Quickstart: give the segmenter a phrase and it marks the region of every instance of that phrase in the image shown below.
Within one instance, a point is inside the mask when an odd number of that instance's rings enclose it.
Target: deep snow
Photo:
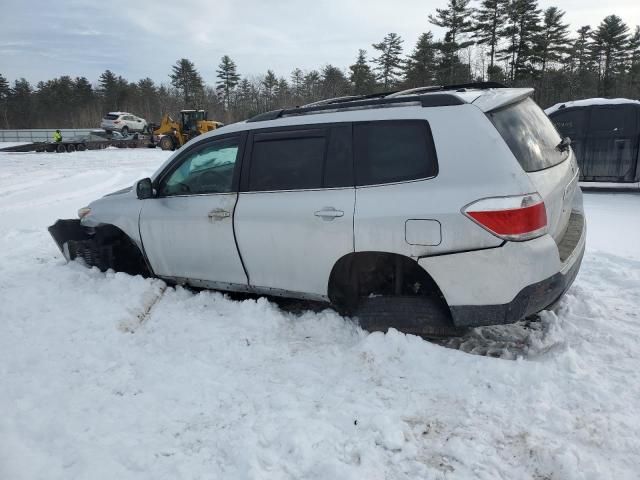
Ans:
[[[217,292],[196,293],[166,287],[159,281],[87,269],[76,263],[66,264],[45,229],[57,218],[73,217],[78,209],[96,197],[148,175],[168,156],[164,151],[143,149],[94,151],[69,154],[0,154],[0,412],[0,479],[190,479],[245,478],[376,479],[391,478],[464,479],[637,479],[640,462],[640,249],[639,194],[586,194],[589,231],[588,250],[579,276],[557,313],[543,312],[541,322],[477,329],[442,346],[396,332],[368,334],[333,312],[290,314],[264,299],[235,301]]]

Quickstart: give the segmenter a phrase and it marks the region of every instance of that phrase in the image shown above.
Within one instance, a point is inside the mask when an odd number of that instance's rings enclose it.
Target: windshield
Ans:
[[[561,137],[550,120],[538,105],[532,99],[528,98],[522,101],[499,110],[489,112],[488,116],[511,150],[525,171],[530,172],[542,170],[556,165],[564,161],[569,155],[569,148],[562,152],[557,147],[561,141]]]

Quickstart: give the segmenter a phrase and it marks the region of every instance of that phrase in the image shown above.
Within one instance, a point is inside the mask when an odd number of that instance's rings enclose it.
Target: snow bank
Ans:
[[[587,99],[558,103],[544,110],[546,114],[550,115],[561,108],[580,107],[596,105],[607,105],[630,104],[640,105],[640,101],[623,98],[615,98],[611,99],[603,98],[591,98]]]
[[[87,269],[76,263],[66,264],[44,228],[57,218],[69,216],[91,199],[149,175],[167,156],[166,152],[147,150],[115,150],[73,153],[4,155],[0,158],[0,405],[0,479],[99,479],[216,478],[347,479],[635,479],[640,461],[640,396],[640,326],[638,322],[640,264],[630,243],[606,239],[639,234],[640,227],[627,216],[640,206],[640,195],[587,195],[590,241],[581,273],[557,313],[545,312],[539,322],[478,329],[439,345],[396,332],[368,334],[332,311],[290,313],[263,299],[234,300],[220,293],[168,288],[160,281]]]

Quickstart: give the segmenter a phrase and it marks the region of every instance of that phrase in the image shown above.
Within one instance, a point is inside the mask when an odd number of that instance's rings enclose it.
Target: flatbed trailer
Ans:
[[[152,137],[146,136],[134,136],[133,138],[121,139],[102,139],[96,140],[76,139],[64,140],[60,142],[37,142],[2,148],[0,148],[0,152],[56,152],[61,153],[79,151],[104,149],[111,146],[119,148],[155,148],[156,145]]]

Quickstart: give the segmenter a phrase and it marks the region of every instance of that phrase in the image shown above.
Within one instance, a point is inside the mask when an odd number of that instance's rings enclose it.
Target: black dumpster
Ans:
[[[569,136],[572,140],[572,147],[577,157],[581,172],[580,180],[584,182],[600,182],[633,183],[640,181],[640,101],[621,99],[586,99],[552,106],[546,112],[563,137]]]

